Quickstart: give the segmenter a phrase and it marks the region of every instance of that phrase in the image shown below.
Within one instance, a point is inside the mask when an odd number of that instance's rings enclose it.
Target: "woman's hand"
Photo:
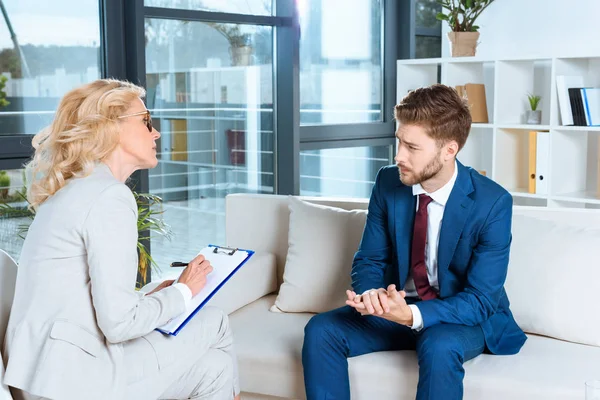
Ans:
[[[175,280],[166,280],[162,282],[159,285],[151,291],[147,293],[146,294],[146,295],[150,295],[163,289],[172,285],[174,281]]]
[[[197,295],[202,289],[205,286],[208,274],[212,272],[213,268],[208,260],[205,259],[203,255],[199,255],[192,260],[184,270],[178,279],[178,283],[186,284],[190,289],[193,296]]]

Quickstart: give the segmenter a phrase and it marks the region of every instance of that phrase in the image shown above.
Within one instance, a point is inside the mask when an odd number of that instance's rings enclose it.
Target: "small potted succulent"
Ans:
[[[538,107],[541,100],[541,96],[530,94],[527,95],[529,103],[531,109],[527,110],[526,117],[527,124],[541,124],[542,115],[541,114],[541,110],[538,110]]]

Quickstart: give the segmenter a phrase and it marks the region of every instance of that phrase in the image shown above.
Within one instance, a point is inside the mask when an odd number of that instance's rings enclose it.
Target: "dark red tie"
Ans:
[[[430,300],[438,297],[437,292],[430,285],[427,273],[427,267],[425,261],[425,250],[427,235],[427,223],[428,219],[427,210],[427,206],[433,200],[425,194],[420,194],[418,210],[415,215],[411,258],[412,265],[411,270],[412,275],[418,295],[423,300]]]

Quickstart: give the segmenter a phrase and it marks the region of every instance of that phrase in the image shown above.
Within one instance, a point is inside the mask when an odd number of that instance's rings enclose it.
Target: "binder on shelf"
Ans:
[[[530,131],[529,134],[528,159],[528,193],[535,194],[536,192],[536,188],[537,174],[536,169],[537,137],[537,131]]]
[[[213,267],[213,271],[207,276],[207,281],[203,289],[197,295],[193,297],[187,309],[180,315],[172,319],[165,324],[156,329],[165,334],[176,336],[181,330],[194,316],[200,309],[206,305],[209,301],[220,289],[253,255],[255,251],[211,245],[203,249],[197,254],[202,255],[210,262]]]
[[[535,194],[547,195],[549,191],[548,186],[548,181],[550,165],[549,160],[550,155],[549,151],[550,147],[550,132],[546,131],[538,131],[536,134],[535,170],[536,174],[535,187]]]
[[[479,84],[468,83],[462,86],[456,86],[456,89],[459,95],[467,100],[471,112],[472,122],[475,123],[489,123],[486,100],[485,89],[485,85]]]

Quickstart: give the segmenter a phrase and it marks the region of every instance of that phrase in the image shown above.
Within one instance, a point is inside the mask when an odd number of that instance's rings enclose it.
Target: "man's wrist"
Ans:
[[[408,305],[411,311],[412,315],[412,323],[413,324],[409,325],[413,330],[419,331],[424,328],[422,315],[419,309],[415,304]]]
[[[413,325],[413,315],[412,308],[407,305],[406,304],[407,317],[405,325],[409,327],[412,327]]]

